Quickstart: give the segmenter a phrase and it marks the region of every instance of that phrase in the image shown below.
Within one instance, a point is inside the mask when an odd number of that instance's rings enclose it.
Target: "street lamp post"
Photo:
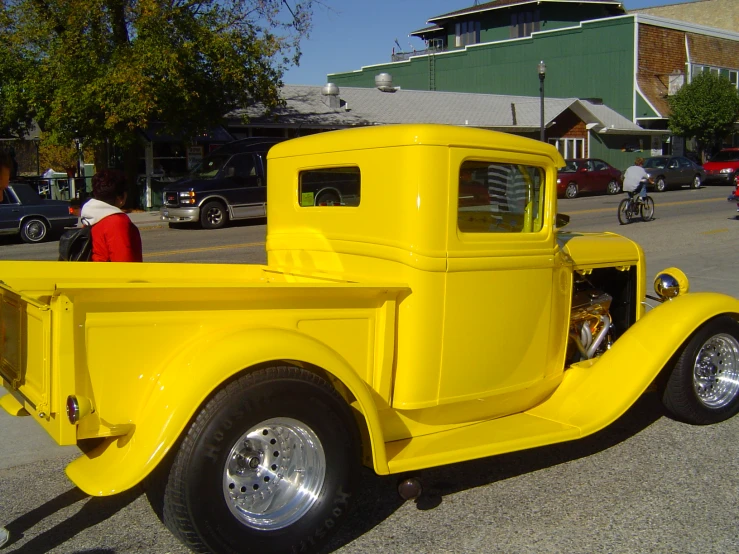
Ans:
[[[545,125],[544,102],[544,82],[546,71],[546,66],[544,62],[540,61],[538,65],[538,72],[540,83],[540,139],[543,143],[545,140]]]

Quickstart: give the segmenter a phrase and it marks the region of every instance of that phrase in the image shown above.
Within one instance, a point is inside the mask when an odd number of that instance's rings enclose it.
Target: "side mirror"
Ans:
[[[570,216],[569,215],[557,213],[555,219],[555,226],[558,228],[562,228],[568,224],[570,220]]]

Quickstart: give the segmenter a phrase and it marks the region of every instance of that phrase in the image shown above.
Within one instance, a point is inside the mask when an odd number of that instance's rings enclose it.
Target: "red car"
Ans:
[[[622,172],[602,160],[593,158],[567,159],[565,167],[558,170],[557,191],[559,197],[574,198],[583,193],[599,193],[618,194],[621,190],[621,176]]]
[[[734,184],[736,176],[739,175],[739,148],[724,148],[712,158],[702,165],[705,171],[704,183],[730,184]]]

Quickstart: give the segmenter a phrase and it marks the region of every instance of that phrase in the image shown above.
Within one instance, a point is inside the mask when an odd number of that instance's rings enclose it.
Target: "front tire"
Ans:
[[[652,220],[654,217],[655,207],[653,199],[648,196],[643,199],[643,203],[640,207],[640,213],[642,220],[646,222]]]
[[[225,226],[228,220],[228,215],[224,205],[220,202],[216,201],[209,201],[202,206],[200,210],[200,220],[201,226],[205,229],[219,229]]]
[[[667,184],[664,177],[658,177],[658,178],[655,183],[655,188],[657,192],[665,192],[667,189]]]
[[[174,458],[164,491],[163,519],[166,526],[186,545],[197,552],[237,553],[246,551],[269,553],[315,550],[346,516],[360,463],[359,436],[351,411],[342,397],[322,378],[303,369],[289,366],[268,368],[242,376],[219,391],[200,411],[187,432]]]
[[[22,222],[20,230],[20,236],[23,242],[28,243],[38,243],[42,242],[47,238],[49,230],[48,224],[41,218],[32,217],[25,220]]]
[[[567,185],[567,186],[565,190],[565,197],[569,199],[572,199],[577,197],[579,192],[578,186],[576,183],[572,182]]]
[[[663,404],[676,419],[689,423],[699,425],[716,423],[730,418],[739,411],[739,323],[728,316],[720,316],[709,321],[699,328],[687,343],[680,354],[663,393]]]

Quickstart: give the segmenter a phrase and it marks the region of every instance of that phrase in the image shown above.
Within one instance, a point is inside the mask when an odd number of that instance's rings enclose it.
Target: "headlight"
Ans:
[[[556,180],[557,185],[561,184],[561,179],[559,178],[557,178],[557,182]]]
[[[656,294],[663,300],[668,300],[688,292],[689,288],[689,282],[687,277],[684,272],[677,268],[668,268],[657,274],[654,281],[654,286]]]
[[[180,203],[187,204],[195,204],[195,191],[184,191],[179,193]]]
[[[734,170],[731,168],[723,168],[718,172],[723,174],[726,173],[732,173]]]

